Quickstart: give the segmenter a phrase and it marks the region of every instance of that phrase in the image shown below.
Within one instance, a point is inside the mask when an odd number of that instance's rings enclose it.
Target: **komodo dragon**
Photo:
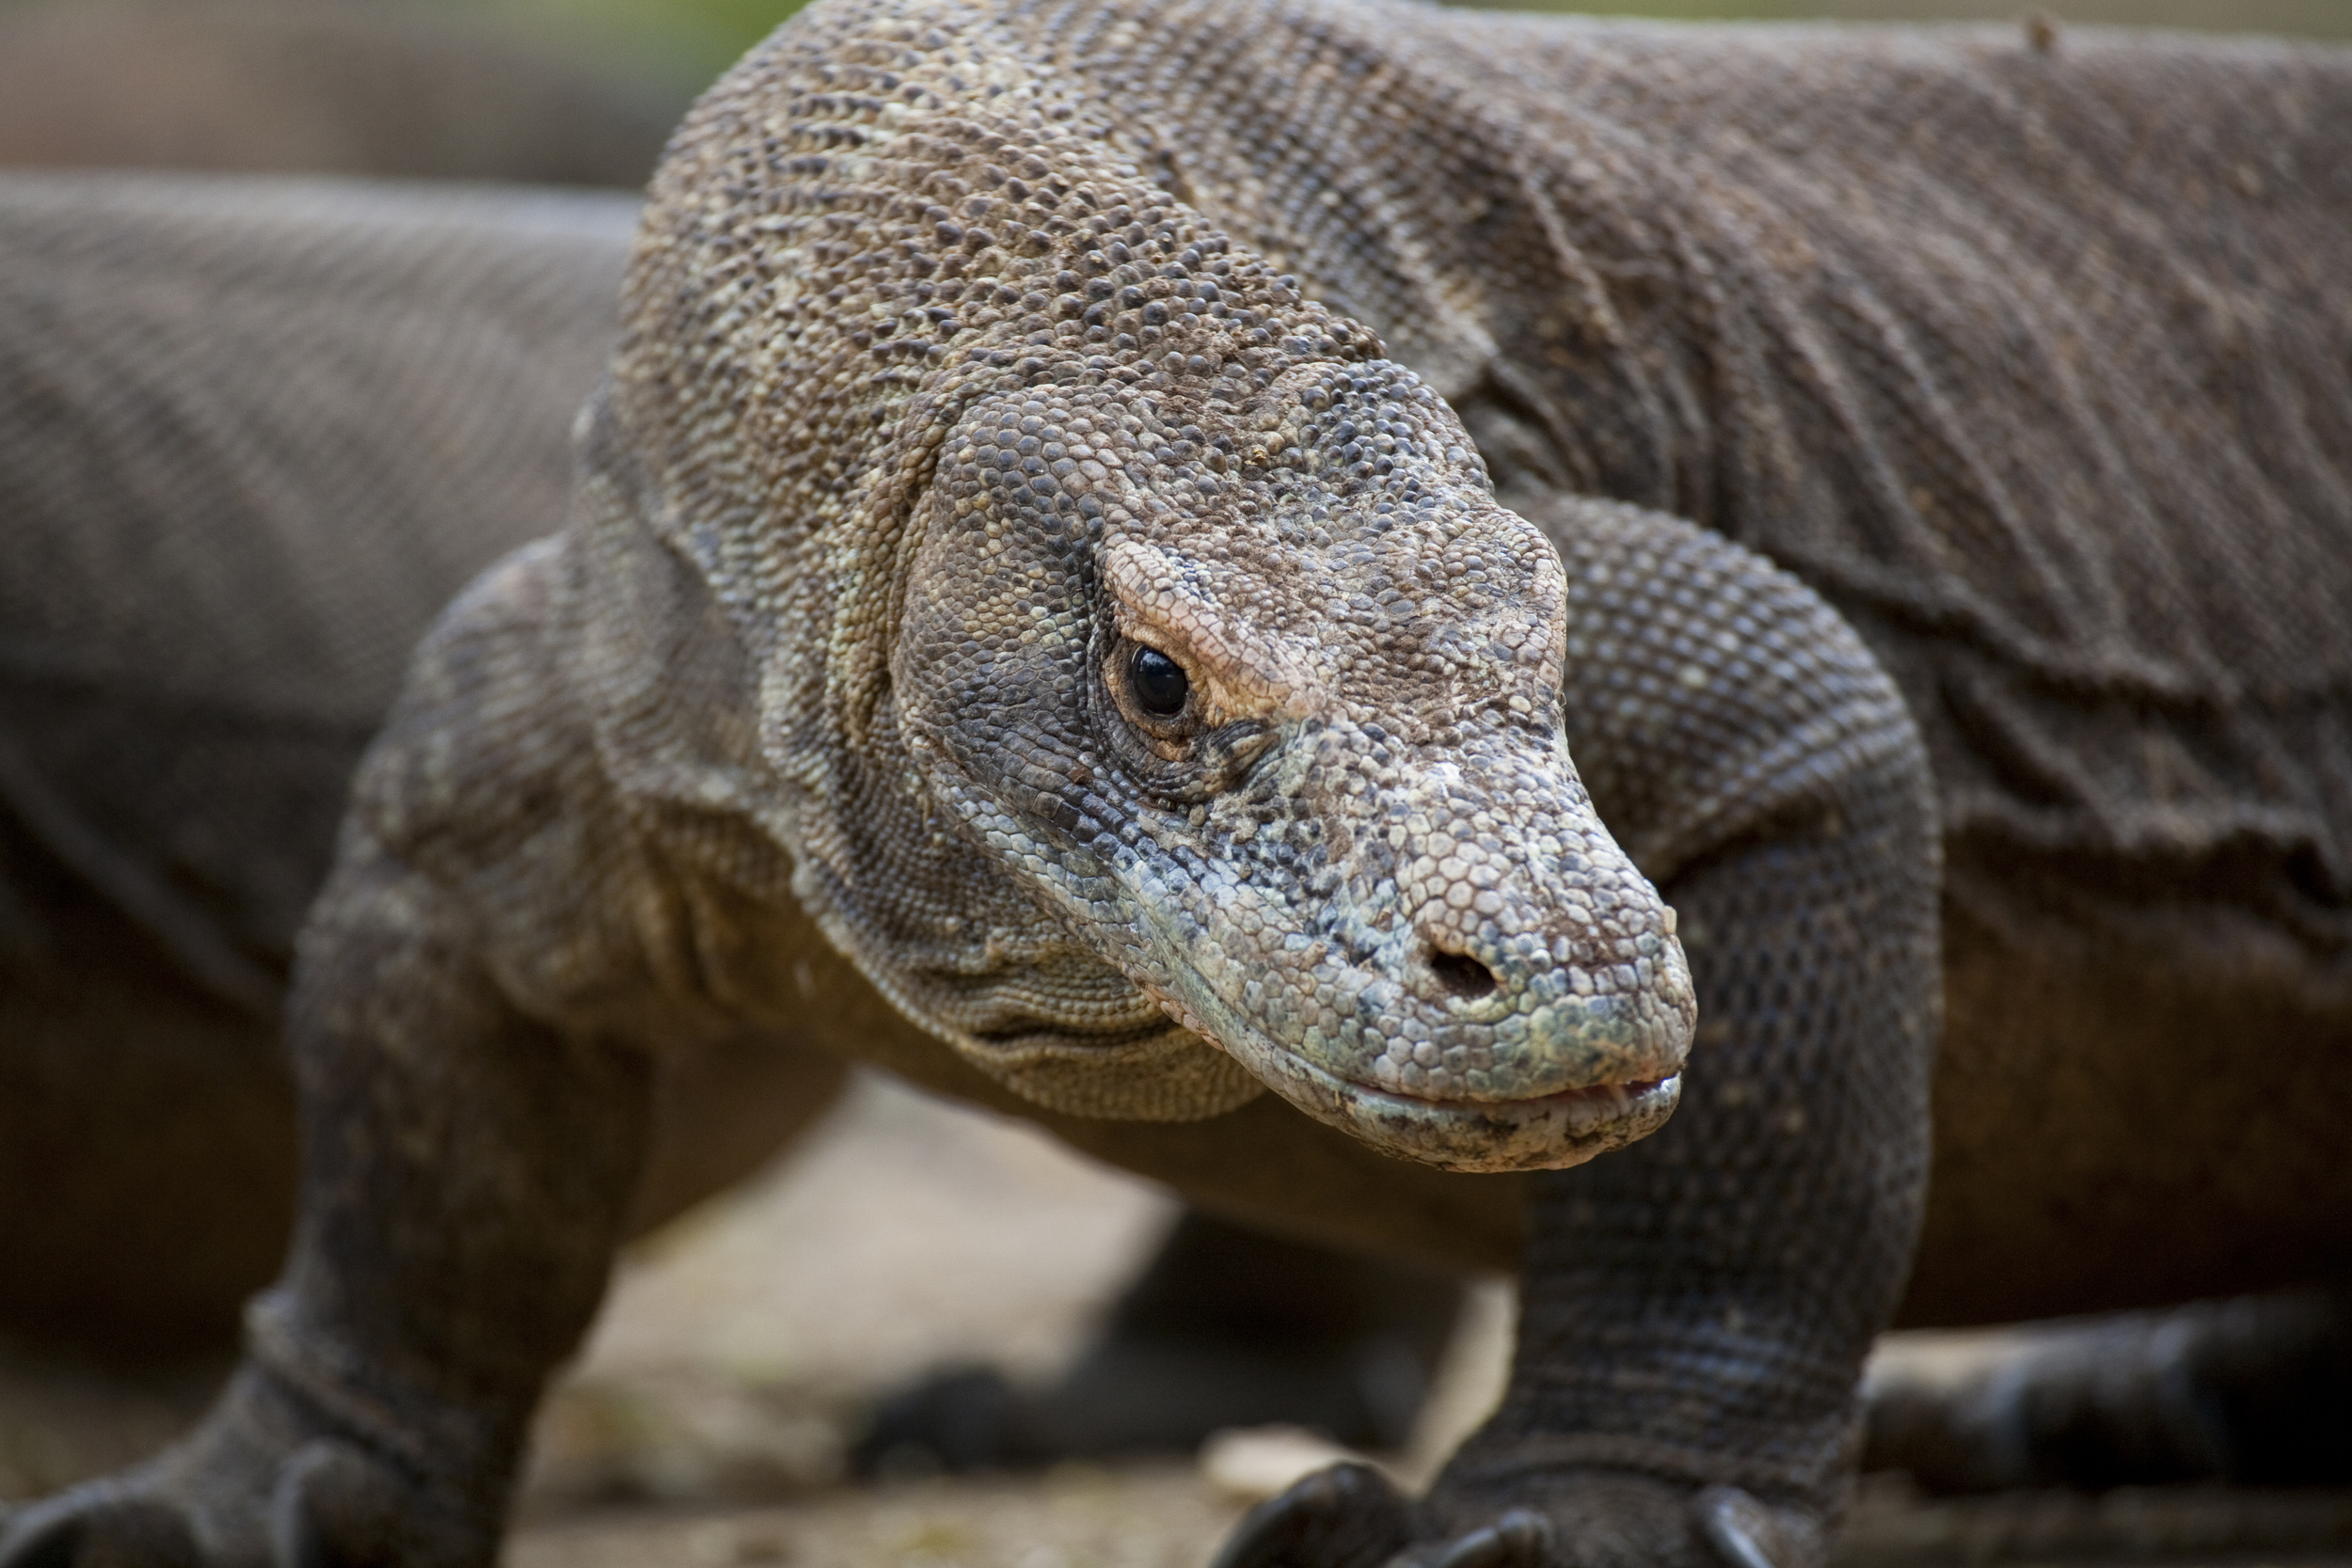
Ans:
[[[623,345],[586,419],[574,523],[486,573],[438,623],[362,770],[332,879],[303,932],[290,1026],[310,1137],[292,1259],[249,1314],[246,1363],[203,1429],[147,1468],[26,1511],[0,1562],[488,1562],[529,1407],[594,1310],[640,1164],[655,1061],[750,1022],[823,1036],[1234,1209],[1475,1261],[1523,1250],[1519,1349],[1502,1406],[1414,1503],[1359,1467],[1313,1477],[1244,1524],[1227,1564],[1816,1562],[1851,1470],[1857,1365],[1883,1323],[2063,1310],[2327,1276],[2341,1265],[2352,807],[2352,56],[2131,36],[1677,29],[1470,16],[1381,4],[819,0],[706,96],[670,148],[629,271]],[[1938,1005],[1937,1183],[1926,1190]]]

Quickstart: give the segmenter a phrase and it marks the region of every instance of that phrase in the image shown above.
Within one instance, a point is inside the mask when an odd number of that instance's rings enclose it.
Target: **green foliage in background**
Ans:
[[[1544,0],[1487,0],[1518,8],[1690,19],[1896,21],[1967,20],[2014,22],[2030,13],[2048,15],[2063,24],[2158,26],[2352,39],[2352,0],[1597,0],[1576,6]],[[620,55],[638,66],[708,80],[798,8],[803,0],[487,0],[489,8],[534,28],[580,40],[608,57]],[[439,0],[444,4],[479,9],[484,0]]]
[[[690,75],[697,86],[710,80],[798,8],[803,0],[438,0],[453,8],[484,11],[508,18],[532,32],[566,39],[604,57],[666,76]]]

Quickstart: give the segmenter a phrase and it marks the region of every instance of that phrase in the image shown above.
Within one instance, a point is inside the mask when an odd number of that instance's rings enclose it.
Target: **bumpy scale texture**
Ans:
[[[1951,981],[1949,1140],[1913,1310],[2074,1302],[2294,1267],[2352,1204],[2340,1162],[2290,1116],[2221,1182],[2174,1180],[2244,1125],[2214,1114],[2263,1052],[2342,1044],[2346,895],[2352,364],[2352,66],[2342,54],[2090,36],[1714,31],[1481,18],[1388,5],[826,3],[791,23],[709,94],[673,142],[630,271],[624,343],[586,422],[576,526],[479,580],[429,639],[361,778],[336,874],[305,935],[294,1024],[313,1135],[294,1259],[257,1314],[244,1382],[205,1431],[125,1486],[45,1504],[0,1549],[13,1568],[67,1541],[164,1561],[178,1529],[217,1560],[335,1560],[397,1516],[406,1561],[486,1561],[502,1482],[542,1377],[585,1328],[644,1136],[644,1058],[752,1021],[1035,1116],[1092,1149],[1269,1216],[1464,1255],[1491,1246],[1497,1209],[1524,1216],[1522,1342],[1503,1406],[1418,1504],[1353,1471],[1315,1480],[1248,1523],[1227,1564],[1572,1563],[1817,1562],[1851,1470],[1857,1368],[1899,1302],[1921,1223],[1941,973]],[[2031,1184],[2058,1174],[2116,1198],[2092,1226]],[[1381,1150],[1476,1176],[1327,1155],[1334,1128]],[[2011,1268],[1953,1243],[1995,1215]]]

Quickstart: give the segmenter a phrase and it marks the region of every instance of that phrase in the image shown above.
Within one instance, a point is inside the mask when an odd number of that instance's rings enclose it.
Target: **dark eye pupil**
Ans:
[[[1130,663],[1132,688],[1137,703],[1147,712],[1159,717],[1172,717],[1183,710],[1188,692],[1189,679],[1181,665],[1158,650],[1146,646],[1136,649]]]

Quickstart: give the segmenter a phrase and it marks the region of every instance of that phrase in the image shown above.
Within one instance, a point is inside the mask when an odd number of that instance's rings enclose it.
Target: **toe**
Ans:
[[[1512,1510],[1493,1525],[1471,1531],[1437,1549],[1434,1555],[1422,1555],[1430,1568],[1543,1568],[1552,1542],[1552,1528],[1541,1514],[1528,1510]]]
[[[1789,1509],[1772,1509],[1740,1488],[1719,1485],[1704,1489],[1691,1499],[1690,1511],[1698,1534],[1724,1568],[1817,1568],[1827,1557],[1821,1531],[1813,1517]]]
[[[1361,1464],[1342,1464],[1310,1475],[1246,1516],[1214,1561],[1212,1568],[1380,1568],[1409,1544],[1415,1531],[1412,1507],[1378,1470]]]

